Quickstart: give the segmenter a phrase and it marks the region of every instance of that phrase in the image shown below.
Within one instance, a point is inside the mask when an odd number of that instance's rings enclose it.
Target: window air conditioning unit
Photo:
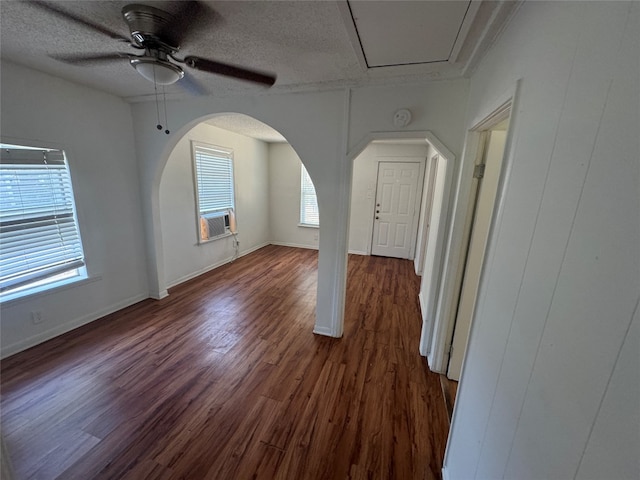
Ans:
[[[201,215],[200,222],[201,240],[205,241],[228,234],[235,233],[235,217],[232,209],[209,213]]]

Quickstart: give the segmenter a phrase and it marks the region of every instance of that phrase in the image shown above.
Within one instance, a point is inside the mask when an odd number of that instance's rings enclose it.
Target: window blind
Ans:
[[[303,164],[301,166],[301,196],[300,219],[300,224],[311,225],[319,225],[319,213],[316,194],[314,186],[308,173]]]
[[[0,291],[4,291],[75,269],[84,265],[84,257],[78,228],[75,217],[75,208],[70,174],[62,151],[57,150],[1,148],[0,155]]]
[[[214,149],[195,144],[193,148],[195,166],[198,203],[198,210],[200,215],[222,210],[234,208],[233,156],[232,152]]]

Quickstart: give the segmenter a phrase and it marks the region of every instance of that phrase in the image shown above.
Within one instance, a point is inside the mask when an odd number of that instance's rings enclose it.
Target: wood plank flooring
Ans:
[[[313,335],[317,281],[317,251],[268,246],[173,289],[165,300],[142,302],[2,361],[1,382],[2,429],[17,479],[305,479],[438,479],[449,427],[438,375],[429,372],[418,352],[420,318],[417,296],[419,284],[411,261],[350,255],[345,330],[342,340]]]

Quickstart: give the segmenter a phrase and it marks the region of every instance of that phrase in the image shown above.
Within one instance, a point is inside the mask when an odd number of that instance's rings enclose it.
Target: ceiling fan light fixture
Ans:
[[[184,77],[184,71],[178,66],[171,63],[152,58],[134,58],[129,60],[131,64],[141,76],[153,83],[154,82],[159,85],[169,85],[175,83],[179,80]]]

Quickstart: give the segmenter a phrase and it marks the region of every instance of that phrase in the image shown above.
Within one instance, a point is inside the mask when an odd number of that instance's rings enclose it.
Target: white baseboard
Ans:
[[[267,246],[271,244],[271,242],[265,242],[263,243],[258,245],[244,251],[240,252],[239,257],[242,257]]]
[[[283,246],[288,247],[309,249],[318,250],[318,245],[309,245],[293,243],[285,242],[271,242],[272,245]],[[357,255],[370,256],[366,251],[354,250],[350,249],[347,253]]]
[[[438,368],[434,367],[435,363],[435,358],[433,352],[429,352],[426,356],[427,360],[427,364],[430,370],[435,373],[446,375],[447,373],[446,365],[445,364],[444,371],[442,368]]]
[[[418,299],[419,297],[419,308],[420,306],[422,324],[420,341],[419,346],[419,352],[421,356],[426,357],[428,356],[428,350],[429,346],[426,344],[428,339],[425,339],[425,329],[426,313],[425,315],[426,309],[424,303],[424,297],[422,293],[423,292],[419,292]]]
[[[337,335],[328,327],[324,327],[314,326],[313,333],[315,334],[332,337],[337,338]]]
[[[222,260],[206,267],[190,273],[168,283],[166,288],[169,289],[181,284],[206,273],[219,267],[232,261],[233,257],[229,257]]]
[[[421,312],[421,317],[423,321],[423,323],[426,317],[426,308],[424,302],[424,297],[422,292],[419,292],[419,296],[418,294],[419,300],[419,304]]]
[[[10,345],[4,347],[0,353],[0,358],[4,358],[39,344],[63,334],[117,311],[149,298],[149,294],[145,293],[134,296],[105,308],[91,313],[57,326],[33,336]]]
[[[208,272],[233,261],[235,259],[232,257],[227,257],[227,258],[201,269],[183,276],[167,284],[167,288],[171,288],[197,277]],[[270,242],[265,242],[267,243],[260,244],[249,249],[240,252],[239,257],[247,255],[253,252],[270,244]]]
[[[169,294],[167,289],[165,289],[159,292],[151,292],[149,293],[149,297],[156,300],[160,300],[168,296]]]
[[[309,245],[293,243],[285,242],[275,242],[273,241],[269,244],[280,246],[290,247],[297,248],[302,248],[307,249],[318,250],[318,246],[316,245]]]
[[[450,480],[450,478],[446,466],[443,466],[441,470],[442,475],[442,479],[445,480]]]

